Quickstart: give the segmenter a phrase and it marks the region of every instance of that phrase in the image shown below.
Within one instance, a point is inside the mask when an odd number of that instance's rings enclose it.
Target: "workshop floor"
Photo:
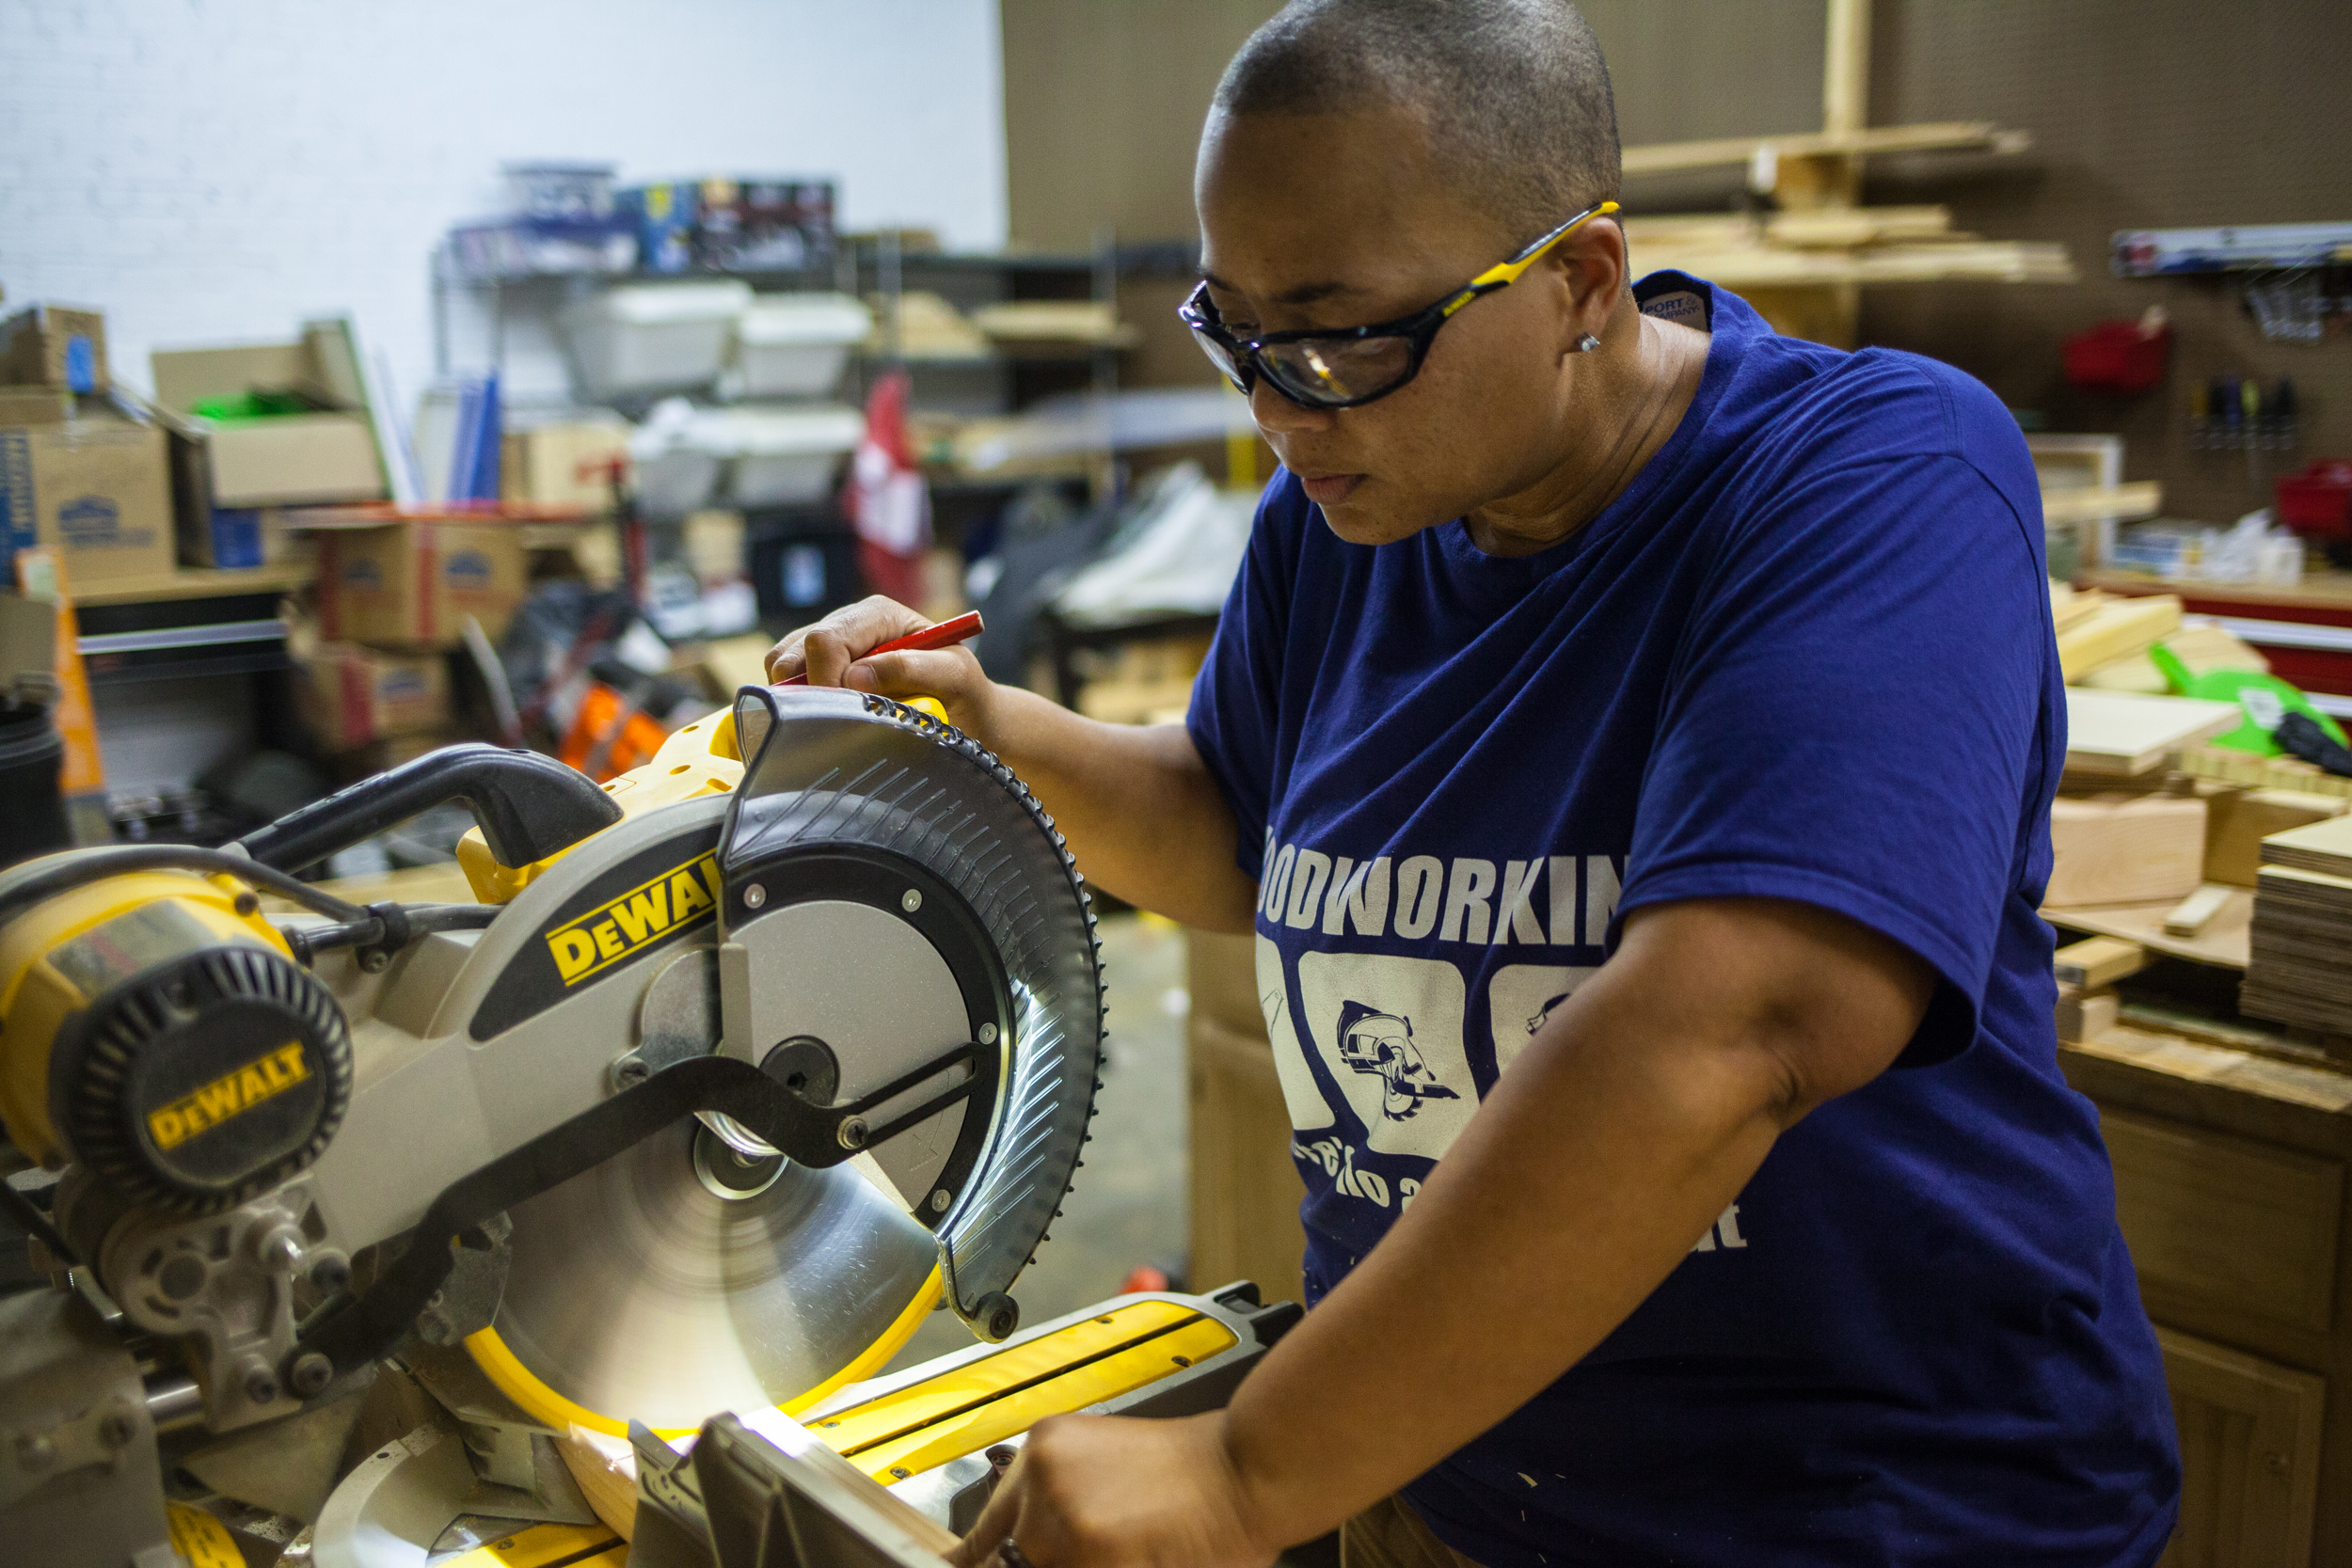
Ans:
[[[1132,1270],[1145,1264],[1181,1274],[1187,1243],[1186,1079],[1184,1050],[1184,942],[1180,930],[1165,922],[1128,912],[1105,918],[1100,929],[1109,997],[1108,1056],[1083,1164],[1047,1242],[1013,1288],[1025,1324],[1037,1324],[1092,1305],[1118,1291]],[[974,1344],[970,1332],[949,1314],[938,1311],[921,1327],[890,1367],[893,1370]]]

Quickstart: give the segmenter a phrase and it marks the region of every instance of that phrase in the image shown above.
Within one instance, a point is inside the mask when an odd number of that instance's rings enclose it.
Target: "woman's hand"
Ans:
[[[803,673],[811,686],[840,687],[898,698],[928,696],[939,699],[957,727],[977,737],[985,737],[990,695],[994,689],[971,652],[961,645],[932,651],[908,651],[864,657],[877,645],[925,628],[933,624],[914,610],[878,594],[837,610],[784,639],[767,654],[768,678],[774,683]]]
[[[1039,1422],[973,1528],[949,1560],[960,1568],[995,1568],[1000,1543],[1009,1538],[1035,1568],[1267,1568],[1279,1547],[1260,1539],[1250,1501],[1224,1443],[1222,1412],[1188,1418],[1153,1419],[1064,1416]]]

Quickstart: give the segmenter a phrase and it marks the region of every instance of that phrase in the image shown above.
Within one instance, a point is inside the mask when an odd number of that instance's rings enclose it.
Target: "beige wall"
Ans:
[[[1007,134],[1009,230],[1014,245],[1055,250],[1085,250],[1105,226],[1126,243],[1190,236],[1195,230],[1191,196],[1192,155],[1209,100],[1227,60],[1252,30],[1279,8],[1273,0],[1001,0]]]
[[[2125,282],[2107,275],[2107,240],[2115,229],[2351,219],[2352,8],[2337,0],[1876,0],[1869,123],[1988,119],[2032,132],[2036,148],[2023,157],[1885,159],[1871,169],[1868,200],[1947,202],[1961,228],[1994,237],[2068,244],[2085,280],[2076,286],[1944,285],[1882,288],[1865,293],[1865,341],[1931,353],[1979,375],[2013,405],[2042,410],[2053,429],[2121,432],[2129,441],[2128,478],[2163,480],[2173,514],[2223,521],[2268,499],[2269,467],[2249,475],[2244,454],[2190,452],[2181,437],[2192,381],[2223,372],[2295,378],[2304,404],[2302,441],[2289,467],[2320,455],[2352,456],[2352,341],[2305,348],[2263,341],[2227,289],[2209,281]],[[1191,235],[1190,167],[1200,123],[1222,64],[1273,0],[1002,0],[1010,231],[1017,244],[1082,248],[1106,225],[1127,242]],[[1585,8],[1609,55],[1627,143],[1812,129],[1820,124],[1822,0],[1590,0]],[[2129,401],[2087,398],[2064,388],[2058,349],[2065,334],[2160,301],[2174,314],[2174,376],[2158,391]],[[1720,207],[1733,193],[1730,176],[1647,180],[1628,192],[1636,212]],[[1155,332],[1154,351],[1130,380],[1190,379],[1200,372]],[[1130,289],[1131,315],[1164,315],[1166,286]]]

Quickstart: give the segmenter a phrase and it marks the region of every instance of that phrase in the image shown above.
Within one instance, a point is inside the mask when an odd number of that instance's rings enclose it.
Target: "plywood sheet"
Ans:
[[[2148,772],[2163,765],[2169,754],[2235,727],[2243,719],[2237,705],[2191,699],[2099,691],[2070,688],[2067,691],[2069,734],[2065,767],[2071,771],[2127,775]]]
[[[2164,931],[2164,921],[2176,906],[2177,900],[2099,908],[2043,909],[2042,917],[2060,928],[2114,937],[2138,943],[2153,952],[2206,964],[2243,971],[2248,966],[2254,895],[2247,890],[2234,889],[2221,911],[2194,938],[2176,938]]]

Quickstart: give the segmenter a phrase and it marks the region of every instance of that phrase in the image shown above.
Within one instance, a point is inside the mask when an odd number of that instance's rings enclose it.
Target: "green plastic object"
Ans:
[[[2149,650],[2152,660],[2176,693],[2194,698],[2237,704],[2245,717],[2238,726],[2209,743],[2265,756],[2282,754],[2284,749],[2275,740],[2274,732],[2288,712],[2302,713],[2313,721],[2338,744],[2347,744],[2345,734],[2333,719],[2315,707],[2299,689],[2271,674],[2241,671],[2215,671],[2194,674],[2169,648],[2158,642]]]
[[[297,392],[257,389],[236,394],[195,400],[190,412],[216,423],[230,423],[311,412],[317,407],[315,403]]]

